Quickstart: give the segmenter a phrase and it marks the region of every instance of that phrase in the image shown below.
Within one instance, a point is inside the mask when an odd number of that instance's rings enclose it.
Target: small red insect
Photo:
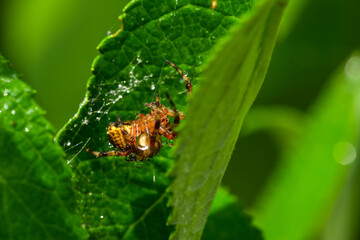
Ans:
[[[176,138],[177,134],[173,129],[179,124],[180,119],[184,119],[184,114],[177,111],[175,105],[169,95],[165,93],[172,107],[172,110],[160,103],[158,92],[156,94],[156,102],[146,103],[144,105],[151,108],[150,114],[138,114],[135,119],[122,122],[118,114],[118,121],[110,123],[107,128],[107,137],[110,144],[116,148],[116,150],[107,152],[98,152],[85,148],[86,151],[93,154],[97,157],[114,156],[120,156],[129,157],[128,161],[141,161],[148,160],[156,155],[160,150],[162,146],[161,135],[168,139],[172,139]],[[186,82],[186,87],[189,95],[191,94],[192,88],[192,83],[188,78],[176,65],[169,61],[164,60],[178,71]],[[174,118],[173,124],[170,121],[169,116]]]

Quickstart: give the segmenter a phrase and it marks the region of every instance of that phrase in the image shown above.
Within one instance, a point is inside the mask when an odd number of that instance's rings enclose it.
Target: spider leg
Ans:
[[[171,117],[175,117],[176,115],[176,114],[172,109],[168,109],[167,107],[167,111],[166,114]],[[180,120],[186,119],[185,118],[185,114],[181,112],[177,111],[177,113],[179,116]]]
[[[186,83],[186,88],[188,92],[188,94],[191,94],[192,90],[192,84],[188,77],[187,76],[183,74],[182,70],[178,68],[175,64],[167,60],[165,60],[165,61],[178,71],[182,76],[184,80],[185,80],[187,84]]]
[[[119,114],[117,115],[118,121],[115,123],[113,124],[117,127],[120,126],[120,127],[123,131],[123,122],[122,122]]]
[[[159,94],[157,90],[156,95],[156,106],[159,107],[160,105],[160,103]]]
[[[161,126],[160,129],[161,134],[166,138],[170,140],[175,139],[177,137],[177,133],[172,130],[172,128],[165,128]]]
[[[157,109],[153,107],[152,106],[152,111],[156,111],[155,122],[154,128],[150,136],[150,147],[154,147],[155,145],[157,135],[158,135],[161,123],[160,115],[160,111]],[[156,98],[155,107],[159,107],[160,105],[160,100],[159,95],[157,90],[156,94]]]
[[[161,122],[160,119],[160,113],[158,110],[156,114],[155,125],[153,131],[150,136],[150,147],[154,147],[155,146],[156,138],[159,132]]]
[[[115,156],[126,156],[129,154],[126,152],[115,151],[103,152],[99,152],[93,151],[89,149],[85,148],[86,151],[96,156],[97,157]]]
[[[178,112],[174,103],[170,97],[168,93],[165,93],[172,107],[172,109],[174,113],[174,127],[178,126],[180,122],[180,117],[179,112]]]

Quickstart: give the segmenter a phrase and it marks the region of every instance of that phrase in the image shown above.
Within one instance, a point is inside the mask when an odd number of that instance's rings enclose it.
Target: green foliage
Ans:
[[[77,113],[55,138],[63,150],[53,140],[53,129],[43,117],[43,112],[32,99],[33,91],[18,79],[18,75],[8,68],[6,59],[0,58],[0,220],[0,239],[170,239],[263,239],[262,234],[267,239],[357,239],[359,217],[357,204],[360,194],[356,184],[359,178],[359,164],[355,157],[359,142],[359,79],[360,59],[357,53],[341,66],[317,103],[313,101],[333,70],[358,44],[360,35],[356,30],[356,1],[338,2],[292,0],[282,21],[281,37],[262,91],[253,109],[247,113],[259,91],[268,67],[286,0],[268,0],[258,1],[246,0],[217,0],[216,9],[211,9],[211,0],[132,0],[119,20],[112,25],[104,19],[113,19],[127,0],[108,2],[112,9],[104,16],[105,3],[36,0],[32,3],[0,3],[3,16],[0,44],[5,52],[13,48],[25,57],[10,56],[29,82],[49,98],[39,97],[57,128],[66,118],[82,94],[80,72],[88,69],[88,57],[96,51],[77,52],[79,43],[91,45],[92,34],[108,35],[98,47],[99,53],[92,66],[93,75],[88,82],[86,96]],[[174,141],[163,139],[163,147],[159,155],[146,162],[133,164],[120,157],[97,158],[83,150],[110,151],[106,135],[106,126],[120,115],[122,120],[133,120],[139,111],[145,114],[150,111],[142,104],[153,101],[157,90],[164,105],[170,106],[164,94],[168,92],[179,110],[187,114],[179,129],[179,137]],[[172,61],[188,75],[194,84],[193,95],[187,96],[183,79],[173,68],[165,63],[165,59]],[[239,206],[237,198],[219,186],[226,168],[233,178],[224,179],[232,191],[238,193],[245,210]],[[55,95],[46,84],[33,81],[42,77],[58,90]],[[251,224],[251,217],[247,216],[249,205],[258,229]],[[244,134],[236,144],[237,151],[233,151],[241,127]],[[51,107],[50,103],[60,95],[63,99]],[[23,6],[13,11],[2,6]],[[15,12],[17,17],[5,17],[10,12]],[[89,9],[96,8],[96,18]],[[16,42],[26,37],[26,43]],[[34,26],[40,21],[40,29]],[[310,106],[310,114],[305,113]]]
[[[81,226],[80,219],[77,215],[75,209],[74,193],[70,182],[71,170],[65,163],[62,150],[53,140],[54,131],[50,124],[42,116],[44,112],[39,107],[32,99],[33,91],[25,84],[18,79],[18,75],[7,66],[7,59],[0,55],[0,149],[0,229],[0,239],[85,239],[87,235],[85,231]]]
[[[92,69],[94,76],[89,79],[87,96],[78,113],[61,131],[57,138],[67,153],[67,159],[74,172],[73,182],[77,192],[78,210],[87,229],[94,238],[114,237],[167,239],[173,227],[164,227],[168,218],[170,210],[167,206],[169,195],[167,188],[171,182],[167,174],[175,160],[170,157],[171,146],[164,146],[159,155],[144,164],[142,169],[135,168],[123,159],[116,157],[98,159],[84,151],[85,147],[98,151],[109,151],[105,128],[112,121],[117,121],[117,113],[124,120],[135,118],[137,112],[144,112],[143,104],[154,100],[155,89],[159,92],[164,103],[164,92],[168,92],[180,110],[186,109],[187,103],[186,95],[177,93],[185,91],[183,79],[171,66],[165,65],[164,60],[169,59],[191,76],[194,85],[199,81],[200,67],[220,38],[224,36],[241,15],[251,7],[251,2],[221,1],[213,12],[208,1],[165,1],[134,1],[126,7],[123,17],[123,30],[104,39],[98,48],[101,54],[95,59]],[[275,1],[268,1],[258,9],[242,23],[245,28],[238,28],[218,56],[224,59],[233,56],[235,61],[240,60],[243,67],[238,73],[237,64],[233,60],[229,65],[230,75],[224,75],[220,65],[211,65],[221,74],[213,76],[214,82],[213,86],[204,81],[204,88],[219,96],[224,91],[216,92],[216,88],[229,86],[222,79],[228,79],[228,83],[244,92],[233,91],[231,96],[239,96],[238,111],[233,113],[232,123],[236,122],[234,132],[226,145],[224,163],[228,160],[243,118],[260,87],[264,77],[273,46],[281,13],[282,7],[272,9]],[[199,222],[185,227],[180,223],[182,230],[197,228],[197,239],[200,236],[213,195],[217,187],[217,183],[204,191],[209,198],[205,199],[205,208],[199,207],[205,217]],[[187,129],[193,129],[214,113],[214,108],[208,108],[201,119],[194,120],[190,110]],[[195,93],[192,103],[202,106],[210,104],[199,86],[199,91]],[[195,158],[209,158],[209,153],[200,156],[196,151],[190,150],[185,155],[191,154]],[[200,168],[193,172],[197,177],[204,173],[204,168]],[[208,176],[220,183],[222,174],[216,174],[216,178]],[[218,139],[212,137],[211,145],[217,145]],[[200,205],[198,201],[191,205],[192,210]],[[204,79],[210,80],[208,73],[205,69]],[[213,122],[206,127],[216,127],[217,123]],[[240,40],[244,42],[242,48],[237,47]],[[180,173],[176,173],[175,178],[185,177]],[[174,217],[178,216],[180,210],[175,210]],[[240,101],[244,95],[245,105]],[[223,173],[225,165],[218,172]],[[208,129],[202,129],[199,133],[203,133]],[[177,192],[182,188],[174,187]],[[209,152],[217,156],[218,152]],[[223,107],[224,112],[230,110]],[[194,141],[199,140],[195,135]],[[251,85],[245,89],[246,84]],[[194,187],[193,183],[188,186]]]
[[[338,195],[349,169],[348,165],[354,161],[356,156],[356,150],[354,146],[358,146],[359,141],[360,91],[358,66],[359,56],[355,54],[347,63],[346,67],[341,66],[335,75],[330,85],[313,108],[301,135],[297,141],[293,151],[289,151],[284,157],[281,167],[275,173],[257,207],[255,213],[257,225],[263,229],[266,239],[306,239],[312,232],[316,231],[316,224],[321,221],[334,204],[334,196]],[[276,215],[276,221],[273,220]]]
[[[250,218],[243,213],[243,209],[240,208],[238,202],[237,198],[229,193],[226,189],[220,187],[217,192],[211,207],[208,219],[202,237],[203,240],[222,239],[232,239],[255,240],[259,240],[263,239],[261,235],[260,231],[250,226],[251,222]]]
[[[84,97],[86,83],[90,73],[90,65],[97,53],[96,46],[108,32],[115,32],[120,25],[117,17],[129,0],[108,0],[104,1],[90,0],[81,0],[77,1],[67,0],[35,0],[31,1],[20,0],[18,1],[0,1],[0,14],[1,18],[0,25],[0,49],[6,57],[13,60],[14,68],[25,76],[23,80],[38,92],[34,98],[42,108],[46,110],[46,116],[57,132],[74,115]]]
[[[252,15],[242,23],[240,27],[234,30],[229,40],[224,43],[204,70],[203,79],[190,104],[187,120],[184,125],[178,141],[178,149],[177,154],[179,159],[172,174],[176,177],[170,191],[174,193],[171,204],[174,208],[171,221],[176,224],[175,239],[196,239],[200,237],[212,199],[216,192],[226,168],[238,136],[243,119],[254,100],[260,88],[266,73],[276,36],[278,27],[284,7],[284,3],[279,1],[265,1],[255,9]]]

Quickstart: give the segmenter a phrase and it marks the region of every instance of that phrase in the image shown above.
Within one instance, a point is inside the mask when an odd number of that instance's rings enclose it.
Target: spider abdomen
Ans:
[[[111,123],[108,127],[107,137],[109,142],[117,149],[121,151],[125,151],[126,147],[129,142],[129,137],[122,128],[115,123]]]

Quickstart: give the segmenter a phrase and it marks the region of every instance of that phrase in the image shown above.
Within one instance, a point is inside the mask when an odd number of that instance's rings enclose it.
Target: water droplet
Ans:
[[[92,192],[88,192],[90,193],[87,195],[92,196]]]
[[[71,142],[69,141],[65,144],[68,146],[72,145],[71,144]]]
[[[101,215],[100,218],[103,219],[105,217]]]
[[[110,34],[111,36],[111,31],[110,30],[108,31],[107,32],[108,37]]]
[[[16,111],[14,110],[11,111],[12,115],[15,115]]]
[[[29,132],[29,128],[26,127],[25,130],[25,132]]]
[[[349,79],[353,81],[360,80],[360,56],[356,55],[358,56],[352,56],[347,62],[344,70],[346,75]]]
[[[152,81],[151,86],[151,90],[155,90],[155,85]]]
[[[83,122],[82,120],[82,125],[88,125],[88,119],[86,118],[84,118]]]
[[[348,142],[340,142],[336,144],[333,150],[333,155],[336,161],[343,165],[347,165],[352,163],[356,159],[356,155],[357,155],[355,147],[350,143]]]
[[[8,105],[6,104],[4,104],[4,109],[7,110],[8,109]]]
[[[7,89],[5,89],[4,92],[4,96],[7,96],[8,95],[10,91]]]
[[[216,38],[213,34],[211,37],[212,40],[215,40]]]

